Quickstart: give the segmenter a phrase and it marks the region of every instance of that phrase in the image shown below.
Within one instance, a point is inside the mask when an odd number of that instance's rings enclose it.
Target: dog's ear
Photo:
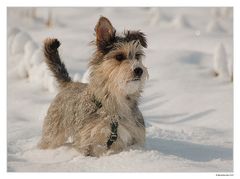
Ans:
[[[113,40],[115,36],[116,31],[115,30],[111,23],[107,18],[102,16],[99,20],[96,26],[95,25],[96,39],[96,43],[99,49],[106,48],[103,46],[106,46],[110,44]]]
[[[139,40],[141,44],[144,48],[147,48],[147,44],[146,35],[140,31],[125,31],[125,38],[128,40],[126,41]]]

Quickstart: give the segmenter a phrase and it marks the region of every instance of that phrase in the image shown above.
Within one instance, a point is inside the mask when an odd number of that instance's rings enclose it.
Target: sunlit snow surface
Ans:
[[[202,172],[222,172],[233,171],[233,84],[231,80],[233,59],[233,20],[231,8],[55,8],[51,9],[45,8],[37,8],[35,16],[32,15],[33,9],[29,8],[8,8],[8,70],[7,74],[8,84],[8,116],[7,120],[8,156],[8,171],[71,171],[80,172],[113,171]],[[146,84],[140,103],[140,107],[145,118],[147,135],[145,148],[129,149],[118,154],[110,156],[105,156],[98,158],[83,156],[73,149],[66,146],[53,150],[38,150],[36,145],[41,135],[41,130],[44,117],[51,101],[57,93],[56,83],[43,62],[42,43],[46,37],[57,37],[61,42],[60,54],[74,81],[87,81],[86,71],[88,62],[94,49],[90,42],[94,39],[94,26],[101,15],[108,17],[119,33],[126,29],[141,30],[147,35],[148,45],[144,62],[148,69],[150,77]],[[52,25],[49,29],[46,25],[47,17],[50,10],[52,14]],[[220,75],[215,76],[215,69],[219,67]]]

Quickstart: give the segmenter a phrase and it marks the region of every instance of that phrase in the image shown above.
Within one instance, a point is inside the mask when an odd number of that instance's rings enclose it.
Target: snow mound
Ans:
[[[45,62],[41,61],[42,58],[38,58],[44,54],[41,54],[38,50],[33,57],[34,60],[32,60],[35,64],[32,66],[28,72],[29,74],[29,81],[33,83],[35,83],[42,87],[43,89],[47,89],[50,92],[56,92],[57,90],[57,85],[56,81],[51,73],[48,69],[47,64],[46,66]]]
[[[46,89],[51,92],[55,92],[57,89],[57,85],[52,75],[49,71],[44,61],[44,55],[42,50],[39,46],[31,37],[28,33],[21,31],[20,32],[18,28],[13,28],[7,33],[12,34],[8,36],[9,47],[11,47],[11,53],[8,53],[9,57],[15,57],[17,58],[16,63],[18,63],[17,65],[16,72],[20,78],[26,78],[30,81],[28,82],[34,83],[39,85],[44,89]]]
[[[32,66],[36,65],[36,66],[42,63],[43,62],[45,61],[43,61],[44,57],[42,50],[39,48],[35,50],[32,55],[29,61],[31,65]]]
[[[73,78],[73,81],[76,82],[81,82],[81,74],[80,73],[76,73]]]
[[[219,43],[215,49],[214,56],[213,60],[214,62],[213,66],[216,77],[217,76],[225,77],[228,73],[228,69],[227,66],[228,68],[227,55],[226,50],[223,44],[221,42],[220,45]]]
[[[89,83],[89,81],[90,69],[88,68],[86,72],[84,74],[81,81],[83,83]]]
[[[20,78],[27,78],[28,76],[28,72],[26,68],[26,66],[24,62],[25,61],[21,61],[17,68],[17,73]]]
[[[224,8],[213,8],[211,12],[211,13],[214,18],[223,19],[232,18],[233,16],[233,12],[232,8],[226,7],[222,7]]]
[[[229,58],[228,63],[228,73],[230,77],[230,80],[233,81],[233,58]]]
[[[55,79],[52,75],[52,74],[47,68],[47,66],[45,65],[46,68],[42,69],[44,70],[44,75],[42,83],[43,83],[43,87],[49,91],[53,93],[57,91],[57,83]],[[44,62],[43,64],[45,64]]]
[[[38,85],[44,89],[47,89],[49,92],[53,92],[52,93],[57,91],[57,85],[56,81],[49,70],[48,69],[47,65],[43,62],[42,62],[38,65],[34,65],[29,71],[29,81]]]
[[[178,29],[192,28],[192,26],[188,20],[184,15],[180,14],[181,15],[178,15],[174,18],[172,22],[172,26]]]
[[[8,39],[10,36],[14,36],[21,31],[20,30],[20,29],[15,27],[13,28],[8,28],[7,31],[7,35]]]
[[[226,7],[222,8],[222,13],[221,11],[222,17],[227,18],[228,18],[232,19],[233,17],[233,9],[231,8]]]
[[[150,8],[149,13],[149,20],[150,18],[149,25],[152,26],[159,25],[161,23],[166,23],[170,21],[170,19],[167,15],[162,12],[161,12],[159,8]]]
[[[32,63],[31,65],[31,60],[34,53],[38,47],[36,43],[31,40],[27,42],[24,47],[24,52],[22,61],[18,62],[20,63],[18,67],[18,75],[22,78],[27,78],[29,76],[29,72],[31,68],[33,65]]]
[[[222,33],[226,32],[226,31],[222,25],[221,25],[219,21],[215,20],[211,21],[210,21],[207,26],[206,29],[207,32],[210,33]]]
[[[24,59],[28,60],[29,61],[30,61],[32,56],[37,49],[39,48],[37,44],[33,41],[31,40],[32,41],[28,41],[24,47]]]
[[[12,49],[11,51],[12,47],[12,44],[15,37],[18,32],[19,34],[20,30],[17,28],[8,28],[7,33],[7,44],[8,50],[7,48],[8,54],[12,53]]]
[[[29,34],[25,32],[19,32],[19,34],[18,32],[13,40],[11,47],[11,53],[13,54],[24,53],[24,47],[27,42],[31,40],[31,38]]]
[[[217,18],[221,17],[221,12],[219,8],[213,8],[211,11],[211,15],[216,18]]]

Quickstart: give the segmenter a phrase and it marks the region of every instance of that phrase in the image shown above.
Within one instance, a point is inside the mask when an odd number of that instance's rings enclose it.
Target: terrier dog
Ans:
[[[143,117],[138,107],[139,96],[143,89],[144,83],[148,76],[147,70],[141,61],[144,56],[143,48],[147,48],[147,43],[145,35],[139,31],[126,31],[121,35],[116,35],[116,31],[109,20],[105,17],[101,17],[95,27],[96,37],[95,44],[96,50],[89,64],[90,73],[89,78],[89,84],[72,81],[64,65],[59,56],[58,49],[60,42],[56,39],[47,38],[44,42],[44,52],[47,64],[59,84],[59,92],[51,104],[44,121],[42,132],[42,137],[38,145],[41,149],[56,148],[66,143],[70,136],[72,139],[72,146],[86,156],[97,156],[106,155],[119,152],[132,145],[143,145],[145,140],[145,125]]]

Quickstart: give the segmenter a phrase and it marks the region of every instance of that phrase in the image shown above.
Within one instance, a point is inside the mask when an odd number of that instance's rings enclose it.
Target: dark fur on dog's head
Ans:
[[[108,53],[110,50],[114,48],[114,44],[125,42],[127,42],[139,40],[139,41],[144,48],[147,48],[147,41],[145,35],[145,34],[140,31],[129,31],[129,30],[124,32],[123,36],[120,36],[116,35],[116,31],[109,20],[105,17],[100,17],[100,18],[96,26],[95,25],[96,39],[96,43],[98,50],[102,52],[104,54]]]

